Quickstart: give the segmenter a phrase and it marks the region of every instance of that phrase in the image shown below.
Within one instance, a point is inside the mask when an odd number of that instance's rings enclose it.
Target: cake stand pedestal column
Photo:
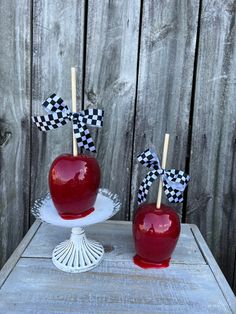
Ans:
[[[74,273],[83,272],[90,270],[97,266],[101,261],[103,257],[104,253],[104,249],[102,245],[97,242],[93,240],[87,239],[84,229],[80,227],[73,227],[72,230],[70,239],[63,242],[56,246],[52,254],[52,260],[55,266],[63,271],[70,272]]]

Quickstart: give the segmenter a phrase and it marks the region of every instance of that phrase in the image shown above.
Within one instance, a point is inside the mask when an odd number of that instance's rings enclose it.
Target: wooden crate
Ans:
[[[182,224],[181,235],[169,268],[144,270],[133,264],[132,259],[134,252],[131,230],[131,223],[110,221],[92,226],[87,228],[87,235],[94,239],[98,240],[104,245],[106,252],[104,260],[100,266],[87,273],[73,274],[61,272],[52,264],[51,255],[53,247],[70,236],[70,230],[45,224],[36,221],[0,273],[0,313],[7,313],[134,313],[200,313],[205,314],[210,313],[215,314],[236,313],[236,300],[234,295],[207,246],[198,229],[195,225],[187,224]]]

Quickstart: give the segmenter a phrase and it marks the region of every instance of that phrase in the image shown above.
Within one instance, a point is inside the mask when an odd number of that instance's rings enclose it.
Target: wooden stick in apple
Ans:
[[[166,165],[167,155],[168,151],[169,139],[169,134],[167,133],[165,134],[163,150],[162,161],[162,166],[161,164],[162,169],[165,169]],[[156,207],[158,210],[161,206],[162,192],[163,187],[162,186],[162,182],[161,177],[160,177],[158,193],[157,198]]]
[[[75,67],[71,67],[71,82],[72,100],[72,112],[76,113],[75,112],[77,111],[76,102],[76,69]],[[78,154],[78,149],[77,142],[73,131],[73,156],[77,156]]]

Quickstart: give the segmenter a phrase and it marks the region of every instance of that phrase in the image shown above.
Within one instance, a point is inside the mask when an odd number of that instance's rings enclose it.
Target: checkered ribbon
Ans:
[[[86,125],[97,127],[102,127],[103,121],[104,111],[100,109],[88,109],[81,111],[77,113],[72,113],[62,99],[55,94],[52,94],[42,105],[49,114],[48,115],[32,117],[32,120],[36,125],[40,131],[47,131],[58,128],[64,125],[69,121],[73,121],[73,131],[76,138],[77,143],[79,147],[83,147],[87,150],[92,152],[96,152],[96,149],[89,131]]]
[[[146,199],[149,190],[152,184],[158,177],[160,175],[162,179],[164,191],[167,198],[170,203],[179,203],[183,202],[183,193],[190,179],[189,175],[185,174],[183,171],[174,169],[169,170],[161,169],[160,162],[155,152],[151,149],[147,149],[137,157],[138,161],[143,165],[151,169],[147,174],[141,184],[139,188],[138,195],[138,204],[143,203]]]

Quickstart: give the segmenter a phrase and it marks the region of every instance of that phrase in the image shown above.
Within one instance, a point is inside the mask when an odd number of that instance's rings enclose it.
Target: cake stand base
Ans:
[[[57,226],[69,228],[72,228],[71,236],[70,239],[63,242],[56,246],[53,252],[52,257],[53,264],[59,269],[66,272],[77,273],[88,271],[99,265],[102,260],[104,253],[104,249],[101,244],[93,240],[87,239],[83,228],[101,222],[105,221],[115,215],[120,210],[121,204],[117,195],[112,193],[106,189],[100,189],[94,205],[94,211],[88,215],[77,219],[65,220],[59,215],[52,201],[50,194],[47,194],[46,197],[36,200],[34,205],[31,210],[32,214],[37,218],[44,222]]]
[[[66,272],[74,273],[78,273],[87,271],[92,269],[98,265],[102,260],[104,253],[104,249],[102,245],[95,241],[91,240],[86,237],[84,229],[80,227],[73,227],[72,230],[70,239],[63,242],[56,246],[52,254],[52,260],[55,266],[59,269]]]

